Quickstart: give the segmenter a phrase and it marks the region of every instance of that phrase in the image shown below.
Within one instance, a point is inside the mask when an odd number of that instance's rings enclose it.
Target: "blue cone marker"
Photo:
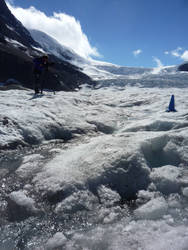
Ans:
[[[175,102],[174,95],[172,95],[171,98],[168,109],[167,108],[167,112],[177,112],[175,108]]]

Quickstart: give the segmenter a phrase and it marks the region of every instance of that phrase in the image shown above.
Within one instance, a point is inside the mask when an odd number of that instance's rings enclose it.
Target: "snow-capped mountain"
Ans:
[[[188,83],[185,79],[184,74],[179,72],[177,66],[168,66],[152,68],[134,67],[121,66],[105,62],[90,59],[86,59],[80,56],[73,51],[69,48],[62,45],[56,40],[43,32],[36,30],[29,30],[34,40],[36,40],[46,52],[54,55],[59,58],[64,60],[78,67],[86,74],[99,83],[98,86],[107,86],[113,84],[122,86],[123,85],[134,85],[138,84],[138,79],[140,84],[151,86],[158,85],[160,81],[159,80],[159,74],[164,80],[160,87],[169,86],[185,85]],[[182,79],[180,83],[179,81],[180,77]]]
[[[37,41],[43,49],[46,52],[54,55],[62,60],[64,60],[72,64],[81,69],[83,73],[87,74],[95,80],[110,78],[114,78],[114,75],[108,71],[104,69],[102,69],[101,62],[96,61],[92,60],[86,59],[80,56],[71,49],[67,47],[62,45],[55,39],[43,32],[38,30],[30,30],[31,35],[35,41]],[[102,65],[111,65],[113,64],[107,63],[102,63]]]
[[[70,62],[77,62],[77,64],[82,63],[80,64],[86,63],[86,61],[85,59],[81,57],[72,50],[71,49],[58,43],[58,41],[45,33],[41,31],[37,30],[29,30],[32,37],[35,41],[39,41],[38,42],[45,51],[54,55],[64,60],[66,60]]]
[[[105,62],[90,59],[86,59],[80,56],[74,52],[74,51],[67,47],[62,45],[56,40],[50,36],[43,32],[38,30],[30,30],[31,35],[35,41],[37,41],[45,51],[54,55],[61,59],[65,60],[81,68],[86,73],[96,80],[105,79],[110,79],[115,78],[126,75],[140,75],[153,70],[151,69],[142,68],[130,67],[124,67]]]
[[[31,35],[35,41],[37,41],[45,51],[54,55],[61,59],[65,60],[81,68],[86,73],[96,80],[105,79],[111,79],[116,78],[121,76],[136,75],[141,75],[143,74],[152,72],[153,69],[130,67],[125,67],[116,65],[109,63],[90,59],[86,59],[80,56],[74,52],[74,51],[67,47],[62,45],[56,40],[50,36],[43,32],[38,30],[30,30]]]
[[[0,82],[4,82],[10,78],[16,79],[18,81],[26,87],[33,88],[33,81],[34,81],[32,72],[33,66],[33,57],[41,56],[44,52],[40,44],[35,41],[31,36],[29,32],[12,14],[8,8],[4,0],[0,0],[0,66],[1,70],[0,75]],[[55,63],[53,68],[49,69],[48,78],[46,78],[45,85],[46,88],[52,88],[58,90],[72,90],[76,88],[81,84],[86,83],[92,84],[94,82],[87,75],[80,71],[80,69],[63,58],[60,58],[53,54],[49,55],[51,61]]]

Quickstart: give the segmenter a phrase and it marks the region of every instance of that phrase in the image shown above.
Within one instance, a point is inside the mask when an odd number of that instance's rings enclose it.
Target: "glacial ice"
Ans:
[[[161,250],[166,249],[185,250],[188,244],[187,217],[188,177],[187,164],[188,160],[187,109],[187,101],[188,95],[184,88],[177,88],[115,87],[92,89],[85,86],[79,92],[60,92],[55,95],[49,92],[45,92],[44,96],[33,98],[32,91],[18,90],[1,91],[0,96],[0,146],[1,150],[0,167],[0,184],[1,188],[0,201],[0,212],[2,216],[0,222],[3,226],[0,232],[0,249],[16,249],[16,244],[23,242],[25,249],[51,249],[60,248],[68,250],[89,249],[102,249],[113,250],[120,249]],[[178,112],[172,114],[165,111],[172,93],[175,95]],[[15,212],[12,219],[6,215],[13,206]],[[26,216],[19,216],[21,210]]]

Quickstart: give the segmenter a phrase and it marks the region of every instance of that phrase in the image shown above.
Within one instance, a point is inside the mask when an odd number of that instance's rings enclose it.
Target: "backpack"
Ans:
[[[42,72],[44,68],[43,59],[42,57],[37,57],[39,58],[35,58],[33,61],[34,65],[34,73],[40,73],[38,74],[42,73]]]

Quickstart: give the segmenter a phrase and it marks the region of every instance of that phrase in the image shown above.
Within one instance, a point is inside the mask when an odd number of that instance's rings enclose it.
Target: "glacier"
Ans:
[[[112,78],[107,77],[99,81],[96,86],[83,85],[81,89],[73,92],[59,92],[55,94],[46,90],[43,95],[34,96],[32,90],[15,90],[0,91],[0,214],[0,249],[20,249],[51,250],[55,249],[78,250],[82,249],[93,250],[136,250],[184,250],[188,249],[188,215],[187,211],[188,199],[188,102],[188,94],[187,89],[188,73],[176,72],[176,67],[163,68],[158,72],[151,70],[138,69],[131,73],[131,69],[125,69],[119,68],[119,73],[116,66],[100,64],[100,70],[110,70]],[[172,93],[175,97],[177,112],[166,112]]]

